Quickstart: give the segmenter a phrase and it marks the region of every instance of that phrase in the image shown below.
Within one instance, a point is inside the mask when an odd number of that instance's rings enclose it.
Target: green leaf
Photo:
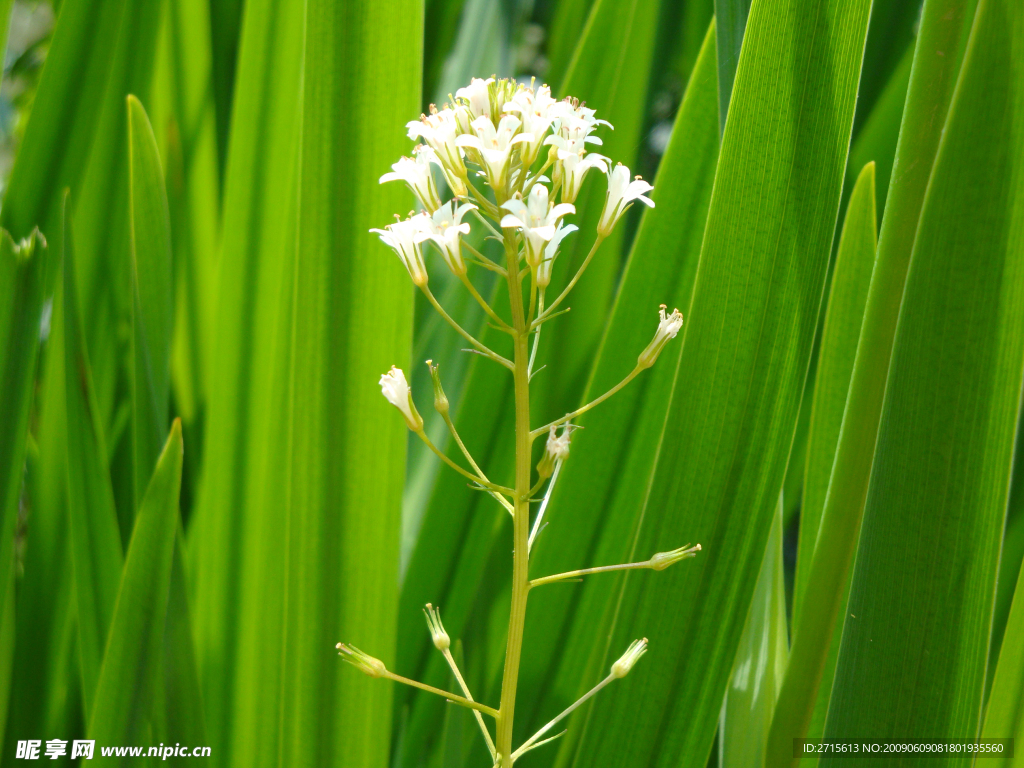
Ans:
[[[789,675],[779,698],[789,703],[789,687],[805,686],[801,701],[811,696],[828,662],[828,642],[838,617],[855,550],[876,441],[886,377],[914,234],[929,174],[943,126],[934,117],[947,111],[956,63],[934,52],[955,46],[962,22],[963,0],[937,0],[926,5],[915,52],[914,73],[909,88],[878,246],[844,417],[819,526],[818,542],[813,549],[823,561],[817,570],[812,562],[809,571],[830,574],[830,578],[808,579],[803,603],[816,606],[810,617],[816,628],[803,636],[797,626],[790,663],[801,666],[806,671]],[[804,704],[793,707],[784,702],[779,711],[792,720],[779,719],[769,739],[768,764],[785,765],[792,763],[791,739],[804,735],[811,713]]]
[[[597,638],[587,686],[633,637],[648,636],[651,651],[621,688],[575,718],[580,739],[563,744],[560,759],[597,767],[623,764],[704,766],[711,748],[721,704],[752,596],[783,481],[813,339],[840,197],[869,6],[863,2],[769,0],[752,5],[730,105],[673,398],[648,495],[642,498],[631,548],[638,557],[696,540],[705,548],[698,557],[664,573],[642,573],[622,579],[623,590],[609,601],[606,621],[591,630]]]
[[[148,726],[161,665],[161,652],[170,586],[176,531],[179,524],[178,505],[183,450],[180,421],[175,420],[136,517],[136,525],[128,548],[87,734],[101,745],[143,744],[150,742]]]
[[[846,554],[855,547],[856,521],[829,519],[830,524],[839,528],[838,534],[819,532],[850,385],[876,253],[875,168],[871,162],[862,169],[851,196],[840,240],[824,326],[814,392],[800,523],[797,563],[793,591],[793,649],[775,710],[772,736],[778,751],[771,756],[777,765],[784,763],[783,744],[791,745],[792,733],[805,733],[818,705],[827,705],[839,642],[831,630],[838,623],[840,630],[849,580]],[[840,595],[831,592],[829,606],[805,599],[809,585],[827,584]],[[841,552],[828,548],[837,534]],[[823,542],[820,553],[815,549],[818,541]],[[820,592],[814,591],[816,601],[821,599]]]
[[[160,447],[160,436],[165,429],[170,390],[169,362],[173,315],[173,287],[169,213],[158,149],[149,120],[140,102],[135,97],[128,97],[131,196],[131,223],[133,306],[133,414],[134,482],[136,503],[139,504]]]
[[[783,500],[781,495],[754,592],[750,611],[740,640],[719,722],[719,768],[744,768],[763,765],[765,747],[776,699],[785,673],[788,654],[788,633],[783,565]]]
[[[688,311],[717,163],[719,145],[714,21],[707,30],[651,194],[657,206],[645,213],[631,252],[584,400],[593,398],[616,384],[633,366],[635,357],[654,336],[659,302]],[[652,369],[598,409],[579,419],[585,429],[574,437],[571,459],[565,464],[551,503],[548,528],[538,538],[532,555],[531,574],[537,576],[594,565],[620,562],[628,556],[628,538],[635,524],[637,498],[642,497],[654,462],[672,394],[679,348],[670,346]],[[524,645],[531,651],[524,656],[520,685],[525,692],[516,711],[530,733],[573,702],[593,646],[594,630],[606,610],[610,584],[599,576],[579,586],[554,586],[532,592]],[[554,637],[566,637],[564,645],[549,640]]]
[[[211,380],[203,447],[203,475],[189,534],[197,658],[213,753],[231,755],[234,766],[277,765],[283,627],[284,564],[281,552],[285,498],[287,442],[286,403],[290,353],[290,321],[296,209],[296,168],[303,47],[303,3],[290,0],[248,2],[241,42],[230,154],[224,185],[223,234],[212,341]]]
[[[557,0],[549,27],[547,55],[549,62],[547,75],[552,82],[562,83],[576,53],[581,29],[585,29],[596,0]]]
[[[404,189],[379,187],[379,176],[409,145],[396,116],[417,114],[421,95],[422,4],[411,0],[355,6],[312,0],[306,6],[298,226],[289,415],[291,427],[286,552],[287,556],[281,762],[291,766],[355,766],[371,768],[387,765],[392,685],[368,678],[342,662],[331,650],[342,639],[391,664],[394,657],[397,562],[406,431],[402,421],[374,385],[391,364],[405,365],[411,338],[412,287],[400,262],[367,229],[385,224],[403,205]]]
[[[1024,742],[1024,567],[1018,578],[1011,609],[988,703],[982,733],[983,738],[1014,738],[1015,748]],[[1008,758],[995,763],[987,763],[999,768],[1010,768],[1014,761]]]
[[[4,436],[0,443],[0,619],[4,629],[0,643],[0,703],[0,744],[3,738],[11,681],[11,666],[14,652],[15,584],[14,539],[25,473],[25,459],[44,299],[45,283],[49,260],[45,240],[35,231],[25,243],[16,243],[5,229],[0,234],[0,370],[0,423],[4,424]]]
[[[77,283],[72,225],[66,200],[63,238],[65,349],[65,385],[67,424],[68,513],[82,683],[82,700],[85,719],[89,719],[119,585],[124,557],[113,493],[106,460],[108,454],[97,406],[77,295]]]
[[[799,541],[793,600],[794,625],[799,624],[811,561],[819,529],[854,364],[875,257],[877,238],[875,194],[875,164],[869,162],[861,170],[850,199],[839,243],[825,319],[814,388],[800,519]]]
[[[1024,10],[1015,2],[981,0],[963,66],[942,136],[922,211],[899,318],[849,604],[825,736],[858,733],[866,738],[893,736],[908,738],[978,732],[995,580],[1008,488],[1024,361],[1024,330],[1019,321],[1024,305],[1024,209],[1021,202],[1024,161],[1024,70],[1017,64],[1024,49]]]
[[[752,0],[714,0],[717,32],[717,48],[719,95],[719,121],[720,131],[724,133],[731,95]]]

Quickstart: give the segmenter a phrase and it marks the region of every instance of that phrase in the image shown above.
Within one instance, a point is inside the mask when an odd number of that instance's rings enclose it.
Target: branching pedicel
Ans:
[[[668,315],[663,305],[654,338],[639,355],[636,366],[620,383],[593,401],[547,425],[531,430],[529,388],[542,325],[561,313],[557,311],[625,211],[636,200],[655,206],[644,194],[653,188],[620,164],[612,167],[608,158],[587,151],[586,144],[602,144],[593,133],[600,123],[612,127],[575,99],[554,100],[547,86],[527,87],[509,79],[475,79],[440,110],[408,123],[408,137],[426,142],[413,147],[413,158],[401,158],[380,181],[404,180],[425,210],[374,232],[397,253],[413,281],[437,312],[479,353],[511,371],[514,379],[516,460],[514,489],[493,483],[469,453],[453,425],[437,367],[428,361],[434,387],[434,403],[469,465],[463,468],[432,443],[416,408],[404,372],[394,367],[380,378],[383,394],[401,413],[409,427],[443,461],[497,501],[512,516],[514,535],[512,599],[500,703],[497,711],[474,700],[449,648],[450,642],[437,609],[428,604],[424,610],[434,645],[444,656],[462,690],[461,696],[393,674],[378,660],[353,647],[338,643],[343,658],[370,676],[386,678],[432,692],[473,710],[495,767],[509,768],[521,755],[549,741],[552,728],[612,681],[624,677],[647,649],[647,639],[635,641],[596,686],[513,751],[513,720],[527,600],[531,588],[591,574],[632,569],[661,570],[698,552],[701,545],[660,553],[643,562],[583,569],[529,580],[529,555],[563,463],[568,458],[573,419],[615,394],[643,370],[652,366],[668,341],[678,333],[684,320],[677,309]],[[422,246],[430,240],[450,271],[459,278],[496,327],[511,336],[514,352],[511,360],[490,349],[452,319],[430,291]],[[607,176],[607,192],[594,243],[578,270],[550,304],[544,303],[561,242],[578,227],[562,221],[575,211],[574,202],[589,171],[596,169]],[[507,282],[512,316],[507,321],[481,296],[469,278],[464,249],[472,254],[474,264],[499,274]],[[461,239],[470,232],[469,213],[504,247],[505,264],[496,263]],[[548,441],[532,483],[531,444],[545,433]],[[435,168],[455,197],[442,204],[435,178]],[[531,527],[531,504],[546,483]],[[524,279],[530,276],[529,300],[524,302]],[[494,738],[483,715],[496,719]]]

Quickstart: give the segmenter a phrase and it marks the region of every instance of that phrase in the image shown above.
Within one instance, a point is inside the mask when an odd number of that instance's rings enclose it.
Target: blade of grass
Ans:
[[[724,133],[731,95],[752,0],[714,0],[717,35],[718,83],[719,93],[719,121],[720,133]]]
[[[180,422],[175,420],[136,518],[136,525],[128,548],[88,729],[89,737],[103,745],[148,743],[148,726],[161,665],[161,653],[170,586],[176,531],[179,524],[178,503],[183,449]]]
[[[65,200],[63,276],[65,333],[65,386],[67,421],[68,512],[81,676],[83,713],[88,723],[120,580],[124,558],[113,493],[106,461],[108,454],[97,407],[78,300],[72,224]]]
[[[1024,9],[1014,2],[979,2],[967,51],[925,197],[900,313],[853,582],[825,736],[854,732],[869,737],[913,738],[938,733],[978,733],[994,590],[1006,504],[1024,361],[1024,330],[1019,321],[1024,305],[1024,121]]]
[[[889,192],[849,392],[814,551],[818,567],[812,561],[808,573],[818,572],[822,577],[807,579],[803,603],[816,606],[805,627],[796,625],[789,672],[783,686],[767,754],[768,765],[789,765],[792,761],[792,739],[804,736],[813,710],[814,695],[827,660],[829,643],[848,581],[870,475],[888,367],[913,239],[927,182],[942,128],[935,115],[947,112],[955,71],[952,56],[938,55],[945,49],[952,50],[960,33],[964,0],[930,0],[926,1]]]
[[[698,540],[704,548],[697,560],[662,574],[639,574],[621,579],[622,589],[609,603],[593,652],[593,671],[640,632],[652,640],[648,657],[616,695],[597,700],[589,713],[575,719],[579,736],[563,744],[559,761],[598,766],[623,764],[705,766],[712,745],[723,696],[749,606],[785,473],[813,339],[840,197],[869,8],[868,2],[766,0],[752,5],[735,81],[680,360],[675,390],[650,487],[635,521],[632,549],[639,556]]]
[[[290,397],[290,475],[287,514],[285,636],[281,760],[286,765],[383,767],[387,763],[392,686],[366,677],[342,664],[330,649],[342,638],[391,663],[394,654],[400,512],[406,433],[401,421],[377,391],[376,380],[391,364],[405,365],[411,337],[412,289],[402,266],[367,230],[384,223],[400,208],[403,190],[379,188],[378,177],[409,145],[394,115],[415,115],[420,104],[423,23],[422,4],[411,0],[388,4],[340,5],[328,0],[311,0],[306,6],[306,39],[300,150],[299,205]]]

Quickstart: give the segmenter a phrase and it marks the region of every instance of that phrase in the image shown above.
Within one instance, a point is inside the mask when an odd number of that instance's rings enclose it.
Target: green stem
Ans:
[[[546,312],[539,313],[537,317],[530,326],[535,327],[546,321],[554,310],[567,296],[575,286],[588,266],[599,247],[605,238],[599,234],[596,238],[589,252],[578,270],[571,280],[561,293],[552,303],[548,308]]]
[[[446,322],[483,355],[491,359],[510,370],[514,369],[513,368],[512,362],[503,357],[487,347],[466,331],[449,315],[439,303],[430,290],[428,286],[424,284],[421,289],[428,300],[434,308],[442,317]]]
[[[597,567],[581,569],[540,578],[530,581],[531,588],[543,585],[580,577],[587,575],[627,570],[654,568],[651,560],[641,562]]]
[[[385,678],[441,696],[458,705],[482,712],[496,718],[500,715],[492,708],[482,704],[443,690],[396,674],[386,670],[381,675]]]
[[[497,727],[496,746],[500,768],[511,768],[513,723],[529,583],[528,575],[529,503],[531,468],[531,442],[529,420],[530,406],[528,369],[529,351],[529,327],[525,314],[521,287],[517,277],[518,253],[513,235],[510,231],[504,238],[509,276],[507,276],[514,332],[514,375],[516,448],[513,541],[514,546],[511,606]]]
[[[647,369],[638,365],[620,382],[602,395],[578,409],[566,415],[532,431],[529,436],[531,440],[549,431],[551,427],[560,425],[573,419],[591,409],[615,394],[623,388],[629,383],[642,371]]]
[[[508,495],[512,495],[512,489],[492,483],[483,477],[473,474],[457,464],[443,452],[434,445],[425,431],[421,428],[416,433],[432,452],[453,469],[482,487],[496,493],[502,493]]]

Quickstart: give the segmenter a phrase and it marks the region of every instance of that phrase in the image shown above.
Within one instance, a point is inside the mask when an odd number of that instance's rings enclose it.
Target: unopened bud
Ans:
[[[423,427],[423,421],[414,404],[411,395],[411,390],[402,370],[392,365],[391,370],[381,376],[379,383],[385,398],[401,412],[410,430],[418,433]]]
[[[701,546],[699,543],[691,547],[689,545],[667,552],[657,553],[650,558],[649,567],[655,570],[660,571],[684,559],[695,557],[697,552],[701,551]]]
[[[426,363],[430,372],[434,391],[434,408],[439,414],[446,415],[449,411],[449,402],[444,392],[438,372],[439,366],[427,359]]]
[[[378,678],[383,677],[387,671],[383,662],[363,652],[353,646],[342,643],[338,643],[336,647],[344,660],[371,677]]]
[[[538,475],[543,479],[551,476],[557,463],[566,459],[569,454],[569,449],[571,425],[565,424],[560,435],[556,434],[557,427],[553,425],[550,429],[543,456],[537,466]]]
[[[616,678],[620,679],[624,677],[628,674],[639,659],[647,650],[648,641],[646,638],[633,641],[625,653],[612,665],[611,674]]]
[[[652,366],[669,340],[675,337],[683,324],[683,315],[675,308],[670,315],[666,315],[666,305],[662,304],[659,310],[660,322],[654,338],[639,356],[638,365],[644,368],[648,368]]]
[[[433,643],[438,650],[444,651],[449,649],[450,645],[450,639],[441,622],[439,611],[429,603],[424,607],[424,612],[431,635]]]

